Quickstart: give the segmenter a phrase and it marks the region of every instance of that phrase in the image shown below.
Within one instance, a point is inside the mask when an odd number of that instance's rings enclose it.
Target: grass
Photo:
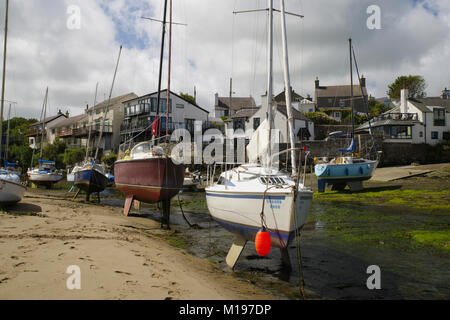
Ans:
[[[406,234],[408,236],[413,240],[422,244],[429,245],[439,248],[442,248],[450,252],[450,230],[438,231],[431,231],[419,230],[417,231],[411,231]]]

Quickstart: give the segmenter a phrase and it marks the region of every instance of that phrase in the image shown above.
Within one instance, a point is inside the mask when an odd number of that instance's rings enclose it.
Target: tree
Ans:
[[[66,143],[58,138],[57,137],[53,143],[54,144],[47,144],[43,149],[43,158],[47,160],[55,161],[56,165],[56,167],[61,169],[65,168],[64,159],[64,153],[66,149]]]
[[[400,93],[402,88],[408,89],[408,98],[422,98],[426,96],[425,87],[426,89],[426,83],[423,77],[419,75],[411,75],[407,76],[403,76],[397,77],[397,79],[390,85],[388,87],[389,90],[387,92],[388,96],[393,100],[400,100]]]
[[[86,152],[85,148],[83,147],[81,148],[74,148],[66,149],[64,152],[63,161],[66,166],[72,166],[84,160]]]
[[[187,93],[186,94],[181,92],[180,91],[180,96],[184,99],[193,104],[196,104],[196,102],[195,98]]]

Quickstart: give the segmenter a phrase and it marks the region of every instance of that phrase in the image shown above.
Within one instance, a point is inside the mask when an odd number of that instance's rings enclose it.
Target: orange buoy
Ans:
[[[271,238],[269,232],[267,232],[264,227],[263,229],[259,231],[256,235],[255,240],[255,246],[257,253],[261,256],[266,256],[269,254],[271,247]]]

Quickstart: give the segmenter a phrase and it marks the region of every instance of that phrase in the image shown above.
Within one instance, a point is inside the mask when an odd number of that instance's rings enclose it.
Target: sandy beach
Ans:
[[[159,223],[150,219],[123,216],[121,209],[59,198],[49,193],[31,191],[27,193],[21,203],[0,213],[0,299],[196,299],[274,299],[275,297],[245,281],[226,273],[206,260],[198,258],[170,245],[161,238],[175,231],[161,230]],[[81,273],[81,290],[68,290],[66,283],[71,275],[66,273],[67,268],[73,265],[79,266]]]

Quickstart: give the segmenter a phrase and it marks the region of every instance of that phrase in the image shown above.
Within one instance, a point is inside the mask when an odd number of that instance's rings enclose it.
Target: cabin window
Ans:
[[[285,185],[286,183],[284,180],[284,179],[277,177],[261,177],[260,180],[261,183],[265,185],[269,184],[270,185]]]
[[[435,108],[433,109],[434,119],[434,126],[445,126],[445,109],[441,108]]]
[[[218,181],[217,184],[220,185],[225,185],[226,183],[226,179],[222,176],[221,176]]]

